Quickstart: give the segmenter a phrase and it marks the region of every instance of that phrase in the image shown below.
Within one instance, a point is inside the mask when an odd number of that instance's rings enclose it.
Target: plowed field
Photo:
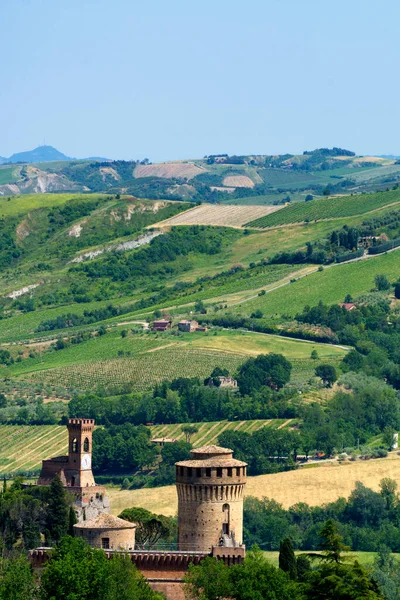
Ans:
[[[282,208],[281,206],[260,206],[252,205],[244,206],[204,204],[195,208],[182,213],[162,222],[162,226],[177,225],[208,225],[221,226],[240,227],[251,220],[259,219],[276,211]]]
[[[244,175],[237,175],[235,176],[228,176],[224,178],[223,182],[224,186],[233,187],[251,188],[255,185],[253,181],[248,177]]]
[[[174,178],[183,178],[190,179],[202,173],[206,172],[206,170],[197,166],[192,163],[159,163],[161,164],[147,165],[137,165],[134,171],[134,178],[151,177],[157,177],[169,179]]]

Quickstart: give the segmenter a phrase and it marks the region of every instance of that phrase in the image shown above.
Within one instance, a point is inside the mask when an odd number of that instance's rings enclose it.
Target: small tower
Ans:
[[[242,545],[243,527],[243,494],[246,481],[246,471],[247,463],[234,459],[232,450],[213,445],[191,450],[192,459],[176,463],[176,482],[178,498],[178,538],[179,550],[188,551],[213,552],[213,548],[220,546],[235,548]]]
[[[68,484],[74,487],[83,487],[94,486],[95,482],[92,471],[92,435],[95,423],[93,419],[79,419],[69,419],[67,424],[69,438],[68,455],[68,468],[70,475]]]

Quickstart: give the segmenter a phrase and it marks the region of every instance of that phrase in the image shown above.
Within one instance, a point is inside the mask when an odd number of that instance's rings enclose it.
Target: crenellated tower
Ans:
[[[191,451],[192,459],[176,463],[176,483],[178,498],[178,538],[179,550],[212,552],[213,548],[222,546],[233,548],[241,546],[243,537],[243,500],[247,463],[234,459],[232,450],[215,446],[207,446]]]

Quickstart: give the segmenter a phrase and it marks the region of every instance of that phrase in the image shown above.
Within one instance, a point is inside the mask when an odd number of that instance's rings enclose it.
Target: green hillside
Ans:
[[[397,205],[400,201],[400,190],[393,190],[395,191],[376,193],[372,194],[316,199],[306,203],[299,203],[288,206],[281,210],[251,222],[246,225],[250,227],[267,227],[307,221],[328,219],[361,215],[380,208],[391,205]]]

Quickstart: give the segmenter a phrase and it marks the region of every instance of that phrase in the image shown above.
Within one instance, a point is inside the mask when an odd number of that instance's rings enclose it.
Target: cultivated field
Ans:
[[[277,206],[258,205],[250,206],[219,205],[203,204],[173,217],[155,225],[155,226],[190,225],[209,225],[220,226],[241,227],[251,219],[258,219],[281,209],[283,207]]]
[[[190,441],[193,447],[199,447],[204,445],[217,444],[218,438],[224,431],[231,430],[249,433],[252,433],[264,427],[269,427],[273,429],[279,429],[295,424],[295,419],[272,419],[268,420],[259,420],[237,421],[231,422],[225,421],[198,423],[190,423],[198,427],[198,432],[191,437]],[[151,427],[151,433],[154,438],[162,437],[173,438],[180,440],[185,440],[185,435],[182,431],[183,424],[170,424],[166,425],[158,425]]]
[[[232,175],[230,176],[226,176],[223,181],[223,185],[227,187],[253,188],[255,184],[248,176],[242,175]]]
[[[0,425],[0,474],[21,471],[37,470],[41,465],[41,460],[66,453],[68,448],[68,436],[66,428],[62,426],[51,425],[47,426],[32,426]]]
[[[286,207],[277,214],[269,215],[251,220],[247,221],[247,226],[262,228],[299,222],[353,216],[367,213],[373,210],[381,208],[388,205],[400,202],[400,189],[395,191],[383,192],[378,193],[316,199],[309,202],[300,203],[296,203]]]
[[[137,165],[134,171],[134,178],[153,177],[157,177],[170,179],[175,178],[185,178],[189,180],[197,175],[206,172],[206,169],[199,167],[192,163],[158,163],[160,164],[148,165]]]
[[[321,344],[257,333],[230,331],[219,331],[217,335],[205,335],[201,333],[186,334],[180,338],[166,334],[159,336],[148,334],[130,334],[125,338],[121,338],[119,327],[105,336],[95,337],[81,344],[69,346],[61,351],[44,353],[34,358],[28,358],[9,367],[5,374],[27,380],[77,390],[93,390],[100,386],[110,389],[127,383],[135,390],[145,390],[164,380],[182,376],[206,378],[216,365],[226,368],[232,373],[250,356],[271,352],[284,354],[293,364],[292,378],[294,382],[306,380],[313,376],[315,368],[322,360],[337,364],[347,352],[344,348],[327,344]],[[312,360],[310,356],[313,349],[318,351],[319,360]]]
[[[399,482],[400,476],[400,459],[382,459],[365,462],[359,461],[342,465],[338,463],[333,466],[328,464],[312,468],[301,468],[295,471],[253,477],[249,477],[245,490],[245,495],[260,498],[266,497],[272,498],[281,503],[287,508],[297,503],[302,502],[315,506],[334,501],[341,497],[348,497],[353,490],[357,481],[361,481],[364,485],[378,491],[380,481],[387,476]],[[174,515],[177,511],[177,499],[175,486],[168,486],[160,488],[133,490],[126,491],[114,489],[108,490],[111,498],[113,514],[117,514],[125,508],[135,506],[146,508],[151,511],[168,515]]]
[[[60,385],[78,390],[94,390],[99,386],[109,390],[127,383],[136,391],[151,389],[155,384],[167,379],[173,379],[180,376],[184,373],[188,377],[197,377],[204,378],[210,374],[216,364],[231,371],[235,371],[245,358],[243,355],[209,350],[190,350],[183,347],[173,347],[151,352],[128,358],[118,358],[101,361],[91,361],[81,364],[75,364],[60,368],[42,370],[33,372],[30,376],[24,374],[24,378],[54,385]]]

